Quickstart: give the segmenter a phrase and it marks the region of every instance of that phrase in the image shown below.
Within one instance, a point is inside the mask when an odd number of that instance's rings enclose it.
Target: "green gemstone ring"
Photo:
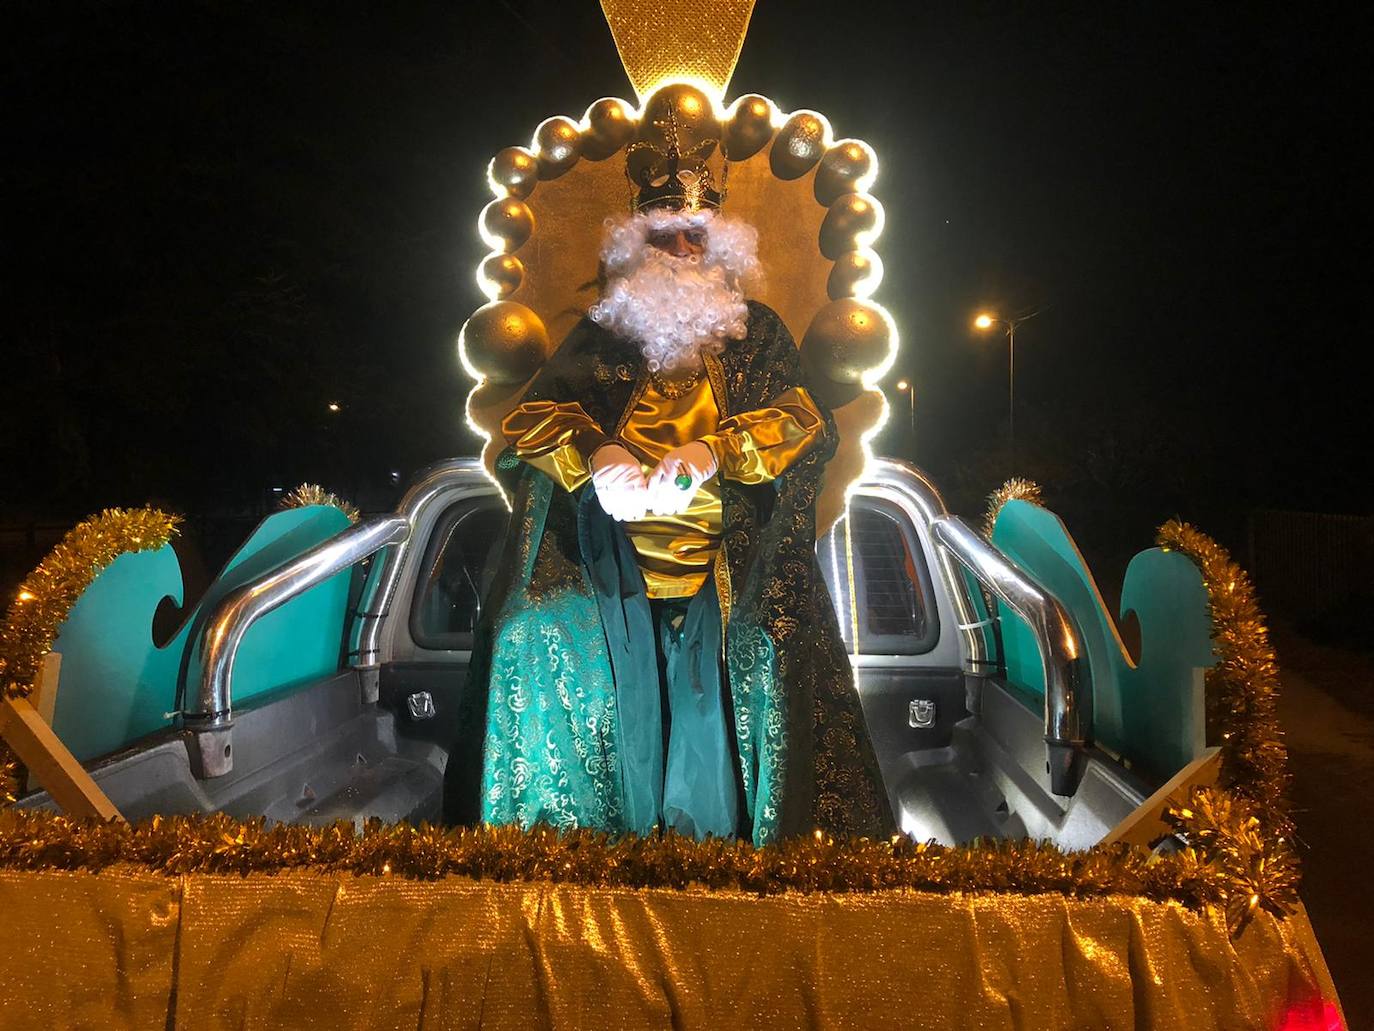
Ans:
[[[674,482],[676,486],[685,491],[691,489],[693,482],[691,475],[685,472],[681,472],[675,477]]]

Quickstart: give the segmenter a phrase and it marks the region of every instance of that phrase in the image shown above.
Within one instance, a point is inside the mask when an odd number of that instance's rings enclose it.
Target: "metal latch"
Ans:
[[[421,691],[410,694],[407,698],[407,706],[410,717],[414,720],[427,720],[432,718],[436,715],[436,711],[432,696],[429,691]]]
[[[909,727],[922,729],[932,727],[936,721],[937,710],[934,700],[928,699],[912,699],[909,704]]]

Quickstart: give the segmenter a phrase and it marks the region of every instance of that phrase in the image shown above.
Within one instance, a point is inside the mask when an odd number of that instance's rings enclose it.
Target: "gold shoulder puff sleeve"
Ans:
[[[716,432],[701,438],[715,454],[722,476],[741,483],[756,484],[768,482],[779,476],[817,441],[824,432],[824,420],[805,388],[795,387],[779,395],[768,407],[722,419]]]
[[[577,402],[557,403],[549,401],[531,401],[520,405],[503,419],[502,432],[508,444],[520,459],[546,474],[567,491],[577,490],[590,476],[589,458],[609,438]]]

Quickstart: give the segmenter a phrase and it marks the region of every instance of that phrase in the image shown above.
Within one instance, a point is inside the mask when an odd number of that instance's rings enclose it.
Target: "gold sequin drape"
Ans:
[[[643,99],[661,81],[678,78],[697,79],[723,93],[734,71],[753,10],[754,0],[676,0],[670,3],[635,0],[602,0],[602,6],[623,64],[638,95]]]
[[[1262,913],[1233,941],[1220,915],[1132,897],[1076,900],[1057,895],[942,895],[914,892],[756,896],[733,892],[617,889],[528,882],[422,881],[293,871],[276,875],[168,877],[120,866],[100,873],[0,870],[0,952],[7,960],[0,991],[0,1027],[172,1027],[184,1028],[353,1027],[684,1027],[1271,1028],[1291,1002],[1336,996],[1304,912],[1281,921]]]

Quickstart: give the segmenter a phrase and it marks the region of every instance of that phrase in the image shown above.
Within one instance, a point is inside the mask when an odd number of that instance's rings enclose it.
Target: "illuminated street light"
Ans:
[[[327,406],[328,410],[332,413],[338,413],[341,409],[341,405],[337,402],[329,402]]]
[[[1014,338],[1016,326],[1040,313],[1038,308],[1020,316],[1004,319],[989,311],[980,312],[974,317],[973,324],[976,329],[986,332],[997,326],[1003,327],[1008,341],[1009,355],[1009,446],[1013,463],[1015,459],[1014,412]]]
[[[912,436],[914,449],[915,435],[914,392],[914,385],[905,379],[901,379],[895,384],[895,388],[898,392],[907,394],[909,405],[909,425]]]

